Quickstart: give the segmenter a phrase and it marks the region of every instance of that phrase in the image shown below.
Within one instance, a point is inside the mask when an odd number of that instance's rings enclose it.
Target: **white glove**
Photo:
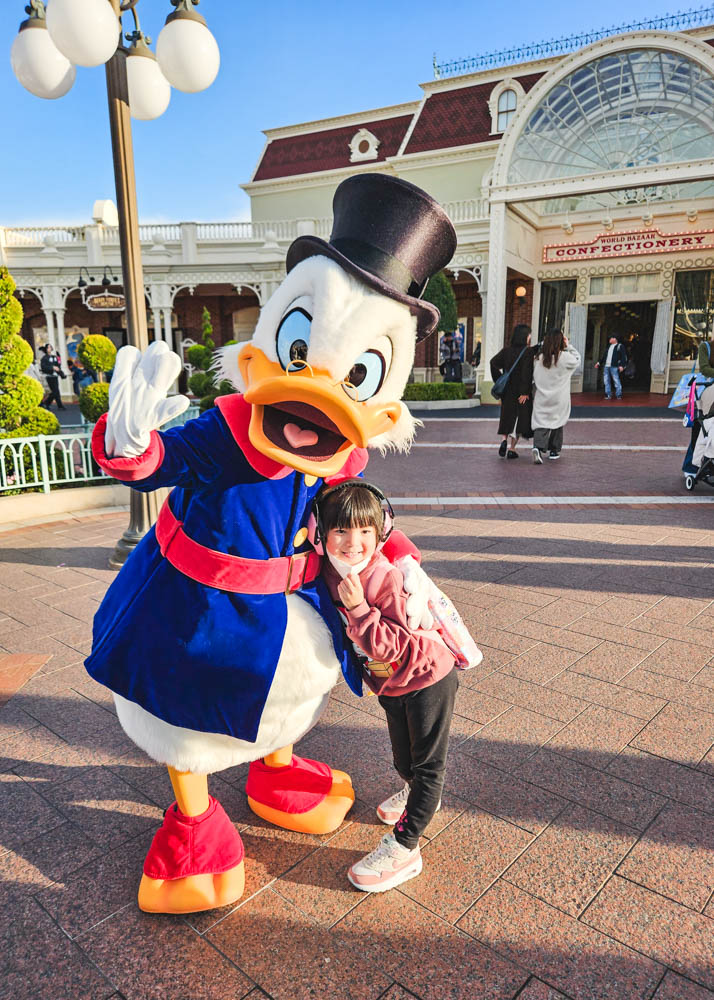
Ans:
[[[430,579],[411,555],[407,555],[397,560],[394,565],[402,573],[404,580],[404,588],[408,595],[406,603],[407,622],[410,630],[414,630],[418,628],[431,629],[434,624],[434,619],[428,607],[431,585]]]
[[[182,365],[179,357],[162,340],[151,344],[143,354],[134,346],[123,346],[117,354],[114,371],[109,390],[109,407],[105,435],[105,450],[107,457],[135,457],[144,453],[149,446],[151,432],[186,410],[190,400],[181,395],[165,398],[168,390],[180,373]]]

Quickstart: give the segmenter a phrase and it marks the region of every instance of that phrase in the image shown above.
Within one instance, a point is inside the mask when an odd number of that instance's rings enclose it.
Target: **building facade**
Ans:
[[[150,330],[175,348],[199,338],[202,306],[209,306],[217,341],[249,339],[260,307],[283,277],[286,248],[298,234],[329,235],[332,196],[340,180],[361,170],[391,173],[425,188],[445,206],[457,229],[458,248],[448,272],[456,294],[466,362],[471,360],[480,341],[479,376],[485,394],[490,384],[488,360],[505,344],[515,323],[528,322],[538,334],[561,325],[584,357],[573,389],[596,389],[596,363],[613,332],[624,340],[635,363],[634,385],[647,391],[666,392],[692,364],[702,337],[711,337],[714,317],[714,25],[698,23],[711,11],[656,21],[625,33],[559,43],[508,54],[500,53],[441,68],[415,102],[270,131],[252,179],[243,185],[251,200],[252,222],[141,226]],[[0,230],[0,258],[16,277],[26,312],[25,335],[32,341],[53,340],[65,357],[84,332],[106,332],[121,344],[124,313],[88,310],[86,293],[100,291],[102,277],[120,284],[118,233],[105,203],[97,203],[90,226]],[[438,343],[434,336],[418,346],[413,377],[419,381],[438,377]],[[80,267],[84,276],[90,287],[79,288]]]

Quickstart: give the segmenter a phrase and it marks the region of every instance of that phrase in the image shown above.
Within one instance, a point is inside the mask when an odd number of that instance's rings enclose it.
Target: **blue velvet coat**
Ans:
[[[224,734],[254,742],[281,651],[288,617],[285,595],[239,595],[203,585],[180,573],[161,555],[153,527],[132,553],[108,591],[94,619],[93,648],[84,665],[94,679],[168,723],[194,730]],[[322,479],[308,487],[302,474],[291,470],[281,478],[267,479],[249,463],[220,409],[213,408],[197,419],[158,435],[164,447],[162,463],[148,476],[130,484],[144,493],[163,486],[173,486],[168,503],[192,540],[221,552],[257,559],[292,555],[296,531],[307,524],[312,500],[322,484]],[[326,620],[347,683],[356,694],[361,694],[360,669],[344,636],[342,625],[321,577],[297,592]]]

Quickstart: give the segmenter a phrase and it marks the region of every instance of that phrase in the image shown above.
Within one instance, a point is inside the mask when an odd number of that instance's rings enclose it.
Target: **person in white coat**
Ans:
[[[534,394],[532,423],[534,434],[532,453],[534,464],[542,464],[545,453],[552,461],[559,458],[563,443],[563,429],[569,418],[571,409],[571,376],[580,364],[580,354],[568,342],[561,330],[552,328],[545,334],[540,351],[534,362]]]

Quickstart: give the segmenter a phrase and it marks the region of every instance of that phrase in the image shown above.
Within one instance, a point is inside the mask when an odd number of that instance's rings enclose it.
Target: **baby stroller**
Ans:
[[[699,482],[704,482],[708,485],[714,487],[714,383],[705,388],[698,400],[693,423],[698,424],[699,430],[692,457],[692,465],[697,467],[696,473],[685,473],[685,486],[688,491],[693,491]]]

